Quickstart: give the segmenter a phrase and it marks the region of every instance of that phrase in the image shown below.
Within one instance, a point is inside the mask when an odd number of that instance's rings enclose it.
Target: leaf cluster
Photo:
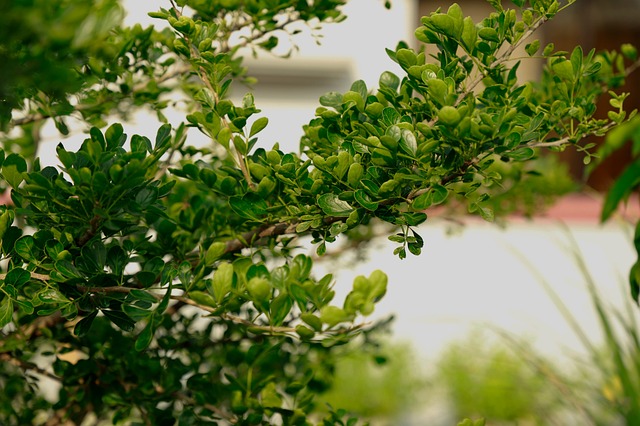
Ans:
[[[296,22],[312,24],[342,21],[341,0],[276,2],[271,0],[206,2],[194,0],[173,2],[150,15],[167,24],[166,29],[120,28],[115,20],[100,21],[111,9],[99,2],[73,18],[96,26],[95,43],[74,44],[85,27],[58,41],[60,50],[77,60],[56,63],[75,79],[54,93],[37,86],[42,79],[7,83],[14,99],[5,113],[4,150],[0,152],[2,184],[11,188],[11,204],[0,207],[0,231],[3,272],[0,276],[0,326],[7,337],[0,345],[0,354],[25,371],[34,371],[32,360],[42,346],[51,364],[47,374],[62,384],[58,401],[47,407],[38,399],[21,409],[0,405],[0,420],[17,425],[31,407],[80,425],[90,415],[115,422],[142,421],[151,424],[300,424],[354,424],[345,411],[333,410],[325,420],[314,417],[314,395],[331,382],[336,347],[360,336],[368,345],[379,325],[363,322],[386,292],[387,276],[379,270],[357,278],[343,303],[334,303],[333,276],[314,277],[312,259],[298,248],[300,237],[310,237],[319,257],[341,236],[383,221],[391,224],[398,257],[420,253],[424,242],[416,230],[432,207],[454,203],[491,221],[495,215],[491,202],[508,193],[494,189],[509,180],[518,181],[541,147],[577,146],[586,135],[602,134],[628,118],[623,107],[624,95],[613,94],[609,119],[594,119],[594,99],[620,83],[627,71],[618,55],[543,50],[547,63],[541,83],[519,82],[514,52],[534,30],[564,7],[555,1],[514,2],[520,10],[506,9],[494,1],[495,12],[478,23],[465,16],[457,4],[423,18],[415,38],[437,48],[435,55],[402,43],[387,53],[402,69],[401,75],[384,72],[374,90],[357,80],[346,93],[331,92],[321,97],[315,117],[303,128],[300,154],[259,147],[260,132],[268,125],[250,92],[237,102],[228,97],[234,81],[251,82],[241,59],[250,49],[272,51],[281,32],[294,36]],[[57,145],[59,166],[42,167],[34,155],[43,123],[51,119],[64,135],[69,116],[89,124],[88,136],[76,152]],[[106,126],[105,119],[112,113],[128,114],[145,105],[157,112],[159,127],[154,139],[141,135],[127,136],[121,123]],[[24,42],[24,56],[39,58],[32,50],[56,44],[51,31],[43,44],[20,29],[9,42]],[[171,127],[162,111],[178,101],[186,112],[184,122]],[[192,146],[189,132],[202,132],[210,142],[205,146]],[[59,1],[50,5],[71,14],[74,2]],[[15,371],[7,371],[1,380],[12,384]],[[539,49],[534,41],[526,49],[531,56]]]

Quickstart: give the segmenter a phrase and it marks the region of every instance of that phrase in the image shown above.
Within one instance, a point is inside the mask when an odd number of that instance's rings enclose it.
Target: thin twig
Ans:
[[[568,136],[557,140],[544,142],[545,141],[539,141],[530,143],[525,145],[526,146],[534,148],[539,147],[557,147],[565,145],[571,143],[572,136]],[[597,133],[605,132],[619,124],[615,122],[610,122],[601,128],[597,129]],[[597,134],[593,131],[584,135],[583,138],[587,136]]]
[[[283,222],[275,224],[260,227],[254,230],[246,232],[239,237],[226,243],[225,253],[232,253],[248,247],[253,243],[259,239],[279,236],[289,234],[294,234],[297,222]]]
[[[51,276],[28,271],[26,271],[30,273],[31,277],[31,278],[36,279],[42,281],[49,281]],[[6,279],[7,273],[0,273],[0,280],[4,280]]]
[[[196,307],[207,312],[216,314],[222,319],[246,326],[258,330],[274,333],[296,333],[296,329],[292,327],[285,327],[265,325],[259,325],[238,316],[227,313],[217,314],[217,308],[200,304],[189,298],[184,296],[171,295],[170,298],[181,303]],[[78,290],[88,293],[129,293],[134,290],[139,290],[139,289],[121,286],[97,287],[90,287],[78,285]],[[336,330],[329,331],[330,333],[341,332],[352,332],[366,327],[369,323],[361,323],[348,328],[343,328]],[[165,296],[151,292],[149,293],[159,301]]]
[[[563,146],[567,144],[571,141],[571,137],[568,136],[554,141],[546,141],[548,142],[539,141],[528,144],[526,146],[534,148],[539,147],[558,147]]]
[[[546,17],[542,16],[539,20],[532,24],[519,40],[513,44],[511,44],[503,54],[491,64],[491,68],[508,61],[515,50],[539,28],[542,24],[548,20]],[[453,106],[458,106],[467,95],[473,92],[476,86],[485,78],[485,74],[481,72],[475,79],[471,81],[464,91],[459,94]],[[431,128],[439,119],[436,114],[427,124]]]
[[[523,35],[516,43],[510,45],[504,53],[490,65],[494,67],[508,61],[516,49],[527,39],[542,25],[548,20],[544,15],[539,20],[532,24]],[[485,75],[479,75],[467,88],[464,92],[459,95],[455,103],[455,107],[470,93],[474,90],[474,89],[483,79]]]

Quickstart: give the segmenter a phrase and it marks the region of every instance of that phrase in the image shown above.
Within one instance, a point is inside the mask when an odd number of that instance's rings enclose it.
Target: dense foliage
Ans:
[[[512,9],[492,0],[495,12],[476,23],[456,4],[425,17],[414,36],[438,50],[433,56],[402,42],[387,54],[402,67],[402,74],[382,73],[377,89],[357,80],[346,93],[331,92],[322,97],[315,117],[304,127],[299,155],[255,146],[267,123],[250,92],[233,102],[228,93],[244,89],[233,82],[251,81],[242,57],[277,47],[280,33],[295,35],[294,22],[326,23],[343,21],[340,8],[347,0],[304,1],[170,0],[154,14],[159,27],[121,26],[122,11],[115,0],[19,0],[3,0],[4,23],[0,30],[0,127],[4,148],[0,156],[2,181],[12,200],[0,208],[0,232],[4,273],[0,274],[1,382],[5,397],[0,402],[0,419],[3,424],[103,421],[152,424],[313,424],[353,424],[339,409],[323,420],[314,416],[314,395],[331,384],[334,347],[359,337],[368,342],[375,327],[364,320],[387,290],[387,276],[381,271],[357,277],[344,303],[333,302],[332,276],[313,277],[311,257],[298,249],[298,237],[309,235],[320,257],[339,236],[381,220],[393,225],[397,255],[420,254],[423,241],[414,228],[426,220],[429,207],[453,203],[490,221],[495,217],[490,203],[536,173],[522,166],[533,162],[540,148],[560,149],[573,145],[591,159],[590,146],[579,145],[584,136],[601,135],[627,118],[622,105],[626,95],[609,92],[612,109],[604,120],[595,118],[595,100],[625,80],[625,58],[635,60],[635,50],[628,45],[619,53],[559,52],[528,37],[567,5],[554,0],[513,1]],[[50,120],[64,136],[73,121],[88,124],[87,139],[75,153],[58,144],[59,167],[42,167],[36,155],[42,127]],[[127,135],[117,116],[125,118],[139,107],[157,111],[158,129],[155,135]],[[518,47],[547,60],[540,83],[518,81]],[[58,382],[60,390],[53,403],[36,393],[42,376]],[[184,122],[172,129],[162,112],[178,103],[187,111]],[[193,147],[188,136],[198,130],[212,141],[207,147]]]

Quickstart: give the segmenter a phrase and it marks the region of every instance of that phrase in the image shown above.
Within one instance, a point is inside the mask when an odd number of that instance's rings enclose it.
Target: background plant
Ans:
[[[475,331],[466,340],[451,344],[440,355],[430,379],[430,393],[442,392],[451,409],[454,418],[473,415],[482,415],[491,424],[517,424],[521,423],[545,425],[562,424],[562,411],[568,409],[567,404],[550,379],[558,375],[558,369],[551,363],[538,359],[538,365],[545,374],[540,374],[522,355],[525,351],[526,345],[517,352],[503,342],[490,339],[487,333]]]
[[[386,291],[387,277],[381,270],[356,278],[344,302],[335,304],[332,276],[314,277],[311,258],[299,249],[299,236],[310,236],[320,257],[341,234],[382,221],[395,226],[396,255],[419,254],[424,242],[414,228],[428,219],[425,210],[455,199],[467,211],[492,221],[491,197],[508,196],[500,181],[527,178],[516,169],[535,159],[539,148],[577,147],[590,159],[590,147],[579,144],[586,135],[600,135],[626,120],[623,94],[610,93],[612,110],[607,119],[594,119],[595,99],[623,81],[634,52],[558,52],[527,37],[567,5],[554,0],[513,1],[514,10],[490,0],[496,11],[479,23],[465,16],[457,4],[423,18],[415,38],[438,48],[434,58],[401,42],[387,54],[402,68],[402,74],[382,73],[377,89],[357,80],[346,93],[331,92],[321,97],[315,117],[304,127],[299,154],[258,146],[261,131],[268,125],[250,92],[233,102],[228,94],[250,80],[241,58],[253,51],[272,51],[280,33],[295,35],[293,24],[341,22],[343,0],[304,2],[175,0],[151,14],[166,28],[122,28],[119,4],[108,0],[92,2],[32,0],[8,5],[0,55],[9,70],[30,70],[30,74],[10,71],[0,83],[0,120],[4,149],[0,156],[3,185],[11,189],[11,203],[0,208],[3,267],[0,290],[1,357],[5,360],[0,378],[15,397],[1,406],[0,417],[5,424],[29,424],[45,416],[51,422],[103,421],[152,424],[271,424],[307,424],[321,421],[313,397],[331,383],[337,346],[358,337],[370,344],[376,325],[364,321]],[[57,145],[58,167],[42,167],[36,155],[42,126],[51,119],[63,135],[72,119],[87,127],[87,137],[77,152]],[[156,135],[129,135],[117,120],[144,106],[157,112],[158,124]],[[517,81],[518,58],[512,57],[517,46],[548,59],[540,83]],[[62,385],[53,404],[33,394],[39,380],[32,374],[48,376]],[[186,111],[184,122],[172,128],[162,111],[177,102]],[[344,411],[330,412],[324,424],[353,424]],[[198,148],[189,142],[193,132],[203,133],[211,144]],[[47,361],[45,369],[34,363],[36,355]],[[78,360],[74,363],[64,356],[72,351]]]
[[[330,388],[318,398],[332,407],[345,409],[363,418],[375,419],[375,424],[398,424],[419,406],[422,399],[425,382],[416,356],[409,344],[385,341],[374,351],[363,351],[360,346],[353,348],[345,347],[342,354],[336,354],[335,379]]]
[[[603,344],[598,345],[557,295],[549,284],[537,271],[533,270],[543,286],[586,350],[587,360],[582,364],[582,379],[559,376],[560,380],[555,381],[558,387],[571,394],[571,399],[578,407],[583,418],[592,424],[622,424],[631,425],[640,421],[640,408],[638,404],[640,392],[640,341],[638,337],[638,313],[629,299],[624,298],[621,308],[613,307],[599,292],[595,281],[583,256],[580,252],[574,240],[570,237],[570,244],[567,248],[574,260],[583,279],[602,333]],[[530,351],[520,346],[521,351],[541,373],[545,373],[546,369],[540,369],[540,358],[531,355]]]

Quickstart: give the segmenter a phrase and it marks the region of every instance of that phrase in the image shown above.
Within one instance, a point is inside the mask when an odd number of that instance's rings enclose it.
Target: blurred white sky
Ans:
[[[350,268],[348,258],[336,266],[319,265],[338,278],[338,299],[344,297],[356,275],[369,275],[374,269],[383,269],[389,276],[388,291],[372,318],[381,318],[394,313],[394,338],[411,342],[421,356],[433,360],[448,343],[466,338],[474,330],[494,326],[524,338],[542,353],[567,361],[576,353],[585,353],[583,347],[546,292],[538,276],[529,269],[526,262],[543,277],[560,297],[594,341],[600,342],[602,337],[583,277],[570,250],[574,238],[605,301],[620,308],[628,293],[626,277],[634,259],[631,241],[632,229],[621,224],[612,224],[602,227],[595,222],[567,223],[567,228],[559,222],[544,220],[525,222],[520,220],[503,228],[478,220],[468,220],[465,227],[452,234],[448,232],[449,225],[437,219],[423,224],[418,230],[426,243],[422,254],[401,260],[391,254],[396,244],[383,240],[371,252],[367,261]]]

